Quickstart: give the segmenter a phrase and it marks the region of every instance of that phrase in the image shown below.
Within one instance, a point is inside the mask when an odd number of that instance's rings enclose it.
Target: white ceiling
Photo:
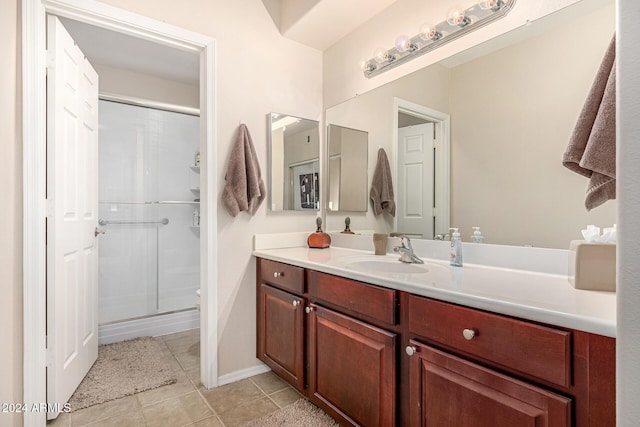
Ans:
[[[184,51],[105,29],[65,18],[60,18],[62,23],[91,63],[126,69],[192,85],[198,85],[199,79],[199,57],[196,53]]]

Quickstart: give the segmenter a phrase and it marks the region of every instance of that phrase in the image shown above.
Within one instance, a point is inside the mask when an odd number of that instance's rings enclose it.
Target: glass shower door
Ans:
[[[106,323],[195,307],[195,291],[199,286],[199,228],[194,226],[194,210],[199,209],[199,169],[193,165],[199,142],[199,117],[115,102],[100,100],[99,156],[100,212],[101,226],[106,232],[100,242],[99,255],[99,322]]]

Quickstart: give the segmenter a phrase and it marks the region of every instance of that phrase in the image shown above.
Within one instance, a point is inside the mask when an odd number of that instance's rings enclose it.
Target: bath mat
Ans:
[[[294,403],[263,417],[244,424],[244,427],[339,427],[338,423],[320,409],[305,399],[299,399]]]
[[[97,360],[70,399],[69,403],[73,411],[138,393],[144,391],[175,383],[177,378],[160,346],[161,344],[152,337],[143,337],[127,341],[99,346],[99,351]]]

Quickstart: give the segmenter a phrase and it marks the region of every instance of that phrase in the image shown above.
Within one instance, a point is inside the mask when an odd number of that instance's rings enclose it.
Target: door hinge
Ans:
[[[49,199],[46,199],[45,204],[46,202],[46,217],[48,218],[53,217],[54,213],[54,205],[53,200]]]

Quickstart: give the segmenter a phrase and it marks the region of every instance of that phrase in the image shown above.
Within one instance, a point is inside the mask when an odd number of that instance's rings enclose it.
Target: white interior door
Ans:
[[[97,264],[98,257],[96,232],[98,205],[98,76],[58,19],[49,15],[47,39],[49,60],[47,79],[47,195],[49,210],[47,220],[47,401],[51,404],[65,404],[97,358],[98,349],[97,294],[98,277]],[[57,412],[48,413],[48,419],[57,417]]]
[[[398,182],[397,231],[418,238],[433,239],[434,233],[434,148],[435,140],[433,123],[424,124],[398,128]]]

